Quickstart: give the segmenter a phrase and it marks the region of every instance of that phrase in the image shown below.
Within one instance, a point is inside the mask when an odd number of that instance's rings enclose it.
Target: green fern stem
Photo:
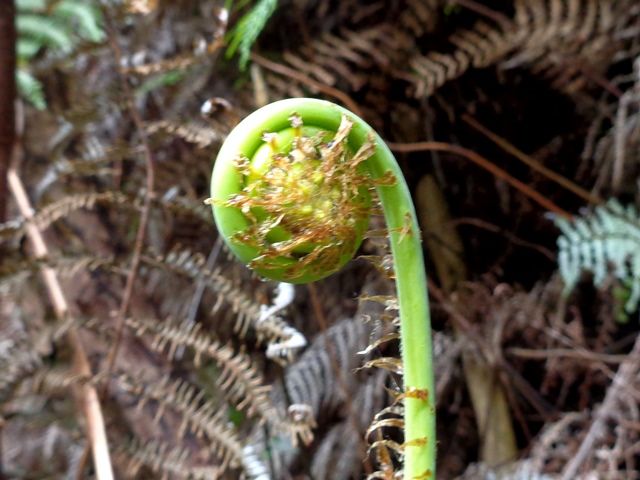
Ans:
[[[394,264],[401,323],[405,415],[404,476],[405,480],[421,480],[435,478],[435,415],[430,322],[426,278],[419,229],[411,196],[401,171],[391,151],[368,124],[351,112],[330,102],[314,99],[299,98],[280,101],[263,107],[246,118],[231,132],[220,151],[214,167],[211,184],[212,205],[217,226],[231,250],[263,276],[293,283],[305,283],[329,275],[341,267],[357,250],[367,225],[370,206],[369,189],[375,187],[382,205],[389,232]],[[263,191],[282,207],[271,209],[257,198]],[[309,221],[317,217],[322,225],[314,228]],[[340,235],[326,231],[325,225],[332,225]],[[263,175],[278,184],[264,184]],[[305,195],[291,192],[298,185]],[[283,172],[288,164],[292,172]]]

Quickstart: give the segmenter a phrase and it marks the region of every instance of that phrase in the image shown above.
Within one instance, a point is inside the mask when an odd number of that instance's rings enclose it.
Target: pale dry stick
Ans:
[[[603,434],[606,420],[616,408],[616,404],[622,391],[630,384],[631,380],[640,368],[640,335],[636,339],[633,349],[629,353],[626,360],[621,364],[614,378],[612,383],[608,389],[603,402],[594,414],[594,419],[585,437],[582,442],[578,451],[565,467],[560,480],[571,480],[577,478],[577,474],[591,452],[595,444]]]
[[[88,440],[92,451],[97,480],[114,480],[109,451],[105,425],[97,391],[90,383],[75,387],[76,400],[85,416]],[[35,259],[42,259],[48,257],[48,250],[41,233],[32,220],[34,213],[26,191],[17,171],[17,166],[19,155],[17,144],[14,148],[14,159],[7,175],[8,184],[20,212],[26,221],[25,231],[32,245]],[[56,274],[54,270],[48,267],[41,267],[41,273],[56,316],[60,320],[64,320],[69,312],[69,307]],[[89,378],[93,376],[89,362],[77,329],[71,327],[65,336],[72,349],[73,355],[74,370],[78,375]]]

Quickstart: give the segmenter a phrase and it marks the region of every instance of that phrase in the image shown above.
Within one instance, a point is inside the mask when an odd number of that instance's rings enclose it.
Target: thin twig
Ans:
[[[544,246],[527,241],[519,237],[496,225],[477,218],[468,218],[462,217],[450,221],[450,226],[469,225],[502,235],[513,244],[532,249],[538,252],[555,264],[557,261],[557,257],[554,252]]]
[[[155,160],[149,144],[143,121],[135,105],[135,97],[126,75],[120,70],[123,57],[121,49],[117,42],[115,30],[108,11],[103,8],[103,13],[108,39],[114,58],[127,106],[143,147],[146,175],[146,187],[145,196],[140,216],[140,220],[136,235],[130,269],[127,277],[123,295],[116,319],[116,328],[115,337],[107,358],[106,378],[109,378],[113,370],[124,332],[125,322],[132,296],[146,234],[155,187]]]
[[[90,443],[86,442],[84,449],[76,467],[76,471],[75,478],[77,480],[83,480],[85,477],[85,470],[90,457],[91,449]]]
[[[114,480],[109,452],[105,425],[97,391],[93,386],[88,383],[75,387],[75,397],[85,417],[88,439],[92,449],[96,476],[98,480]],[[17,167],[21,153],[17,144],[14,148],[14,159],[7,175],[8,184],[21,214],[27,222],[25,228],[27,236],[32,244],[35,259],[48,258],[48,250],[41,233],[32,220],[34,212],[23,184],[17,172]],[[41,267],[41,273],[56,316],[59,320],[63,320],[68,316],[69,308],[61,286],[54,270],[48,267]],[[71,328],[65,336],[73,352],[73,363],[76,374],[89,378],[93,376],[90,365],[79,334],[75,328]]]
[[[530,167],[532,169],[571,192],[578,196],[587,202],[595,205],[603,203],[603,199],[596,195],[589,192],[565,177],[549,169],[533,158],[520,150],[505,139],[494,133],[480,123],[471,116],[467,114],[463,114],[461,118],[470,126],[488,138],[502,149]]]
[[[621,364],[627,357],[627,355],[606,354],[585,350],[581,350],[558,348],[540,350],[536,349],[530,349],[513,347],[506,350],[506,353],[522,358],[533,359],[547,360],[551,358],[570,358],[582,361],[603,362],[613,364]]]
[[[222,249],[222,237],[218,237],[212,248],[206,262],[205,267],[200,273],[196,281],[196,288],[189,307],[186,320],[186,324],[191,324],[195,322],[199,308],[207,283],[204,279],[204,275],[202,272],[207,271],[213,271],[217,259]]]
[[[508,26],[513,26],[513,22],[507,16],[502,13],[492,9],[475,1],[471,0],[450,0],[449,3],[456,4],[495,21],[497,23],[501,25]]]
[[[484,169],[506,182],[540,205],[547,210],[567,219],[571,219],[572,215],[526,184],[515,178],[507,172],[475,152],[466,148],[457,145],[441,142],[428,142],[402,143],[396,143],[386,142],[391,150],[398,152],[406,153],[424,151],[444,151],[464,157]]]
[[[5,423],[4,419],[0,415],[0,480],[5,480],[6,478],[4,473],[4,469],[3,464],[4,466],[3,457],[4,459],[3,450],[3,435]]]

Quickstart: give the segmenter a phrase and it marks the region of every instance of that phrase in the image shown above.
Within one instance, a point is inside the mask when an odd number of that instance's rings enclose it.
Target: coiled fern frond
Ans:
[[[571,221],[559,218],[554,221],[563,234],[558,238],[559,253],[558,258],[560,272],[568,292],[576,285],[583,271],[593,272],[593,281],[596,286],[602,286],[610,272],[631,290],[624,307],[627,313],[635,310],[640,300],[640,218],[637,209],[631,205],[625,207],[613,198],[604,205],[598,206],[590,213]]]

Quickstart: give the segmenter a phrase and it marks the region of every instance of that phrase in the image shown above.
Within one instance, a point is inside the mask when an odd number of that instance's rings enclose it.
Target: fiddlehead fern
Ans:
[[[231,133],[220,150],[212,175],[210,201],[218,228],[232,251],[259,274],[276,280],[298,283],[314,281],[336,272],[353,256],[367,227],[371,207],[370,190],[375,187],[385,214],[394,260],[397,293],[400,308],[405,410],[404,478],[413,480],[433,478],[435,474],[435,423],[429,311],[424,265],[419,230],[411,197],[401,171],[388,147],[366,122],[347,110],[327,101],[301,98],[279,101],[262,108],[243,120]]]

